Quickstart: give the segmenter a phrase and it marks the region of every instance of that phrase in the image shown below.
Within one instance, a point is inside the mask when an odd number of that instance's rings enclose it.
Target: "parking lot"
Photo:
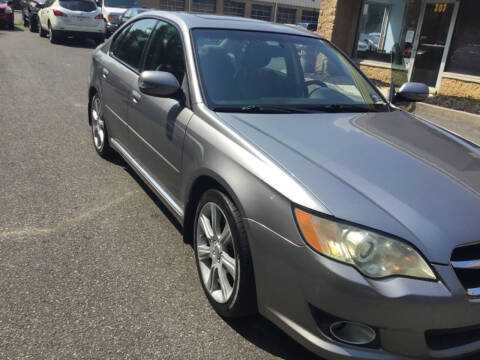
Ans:
[[[192,247],[183,243],[180,226],[134,173],[121,161],[107,162],[95,154],[87,121],[87,90],[90,59],[94,43],[68,42],[55,45],[22,27],[17,12],[15,32],[0,30],[0,131],[1,135],[0,172],[0,359],[148,359],[157,358],[180,359],[318,359],[260,316],[227,322],[217,315],[209,305],[198,280]],[[452,129],[480,143],[479,128],[455,124]],[[443,119],[431,119],[445,126],[450,125]]]
[[[229,322],[219,317],[209,305],[198,280],[191,246],[183,243],[180,228],[155,198],[123,162],[109,163],[97,156],[93,148],[87,120],[87,79],[93,43],[81,43],[53,45],[19,25],[19,13],[15,32],[0,30],[0,131],[2,135],[0,156],[1,182],[0,205],[0,359],[7,359],[148,359],[157,358],[180,359],[220,358],[233,359],[312,359],[316,358],[261,317]]]

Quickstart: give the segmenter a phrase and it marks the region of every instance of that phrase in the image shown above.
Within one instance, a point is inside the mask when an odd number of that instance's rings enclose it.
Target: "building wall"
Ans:
[[[319,18],[317,32],[326,39],[330,40],[348,54],[352,52],[356,34],[356,31],[361,0],[322,0],[320,5]]]
[[[464,98],[475,99],[480,100],[480,83],[473,82],[462,80],[453,79],[447,78],[442,78],[441,85],[440,84],[439,94],[443,95],[460,97]]]

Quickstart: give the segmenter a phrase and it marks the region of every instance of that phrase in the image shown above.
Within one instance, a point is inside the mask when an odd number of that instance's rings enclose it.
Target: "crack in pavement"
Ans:
[[[116,199],[111,201],[104,205],[94,208],[83,213],[77,216],[65,220],[50,228],[28,228],[16,230],[0,232],[0,241],[10,236],[35,235],[45,235],[53,233],[57,231],[63,227],[73,223],[77,223],[93,215],[104,211],[110,207],[114,205],[118,204],[124,201],[136,193],[141,192],[138,190],[134,191],[128,192],[122,196]]]

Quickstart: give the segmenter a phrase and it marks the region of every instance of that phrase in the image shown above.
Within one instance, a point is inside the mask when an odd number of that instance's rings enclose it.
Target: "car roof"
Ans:
[[[169,19],[190,29],[199,28],[245,30],[271,32],[307,36],[321,38],[318,34],[306,31],[303,29],[286,26],[282,24],[277,24],[255,19],[241,17],[207,14],[195,14],[183,12],[159,11],[155,10],[146,13],[142,13],[142,16],[155,15],[168,20]]]

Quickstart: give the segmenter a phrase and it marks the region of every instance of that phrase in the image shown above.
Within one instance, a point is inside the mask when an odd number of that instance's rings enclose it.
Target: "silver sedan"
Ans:
[[[480,151],[475,145],[396,108],[393,104],[423,100],[428,95],[426,85],[406,82],[388,102],[354,64],[329,42],[299,29],[248,19],[149,11],[127,22],[93,54],[89,91],[89,117],[95,150],[106,159],[118,152],[145,181],[183,225],[185,241],[193,241],[200,281],[213,308],[224,317],[238,317],[258,311],[308,348],[326,358],[388,359],[409,358],[447,358],[480,350],[480,244]]]

